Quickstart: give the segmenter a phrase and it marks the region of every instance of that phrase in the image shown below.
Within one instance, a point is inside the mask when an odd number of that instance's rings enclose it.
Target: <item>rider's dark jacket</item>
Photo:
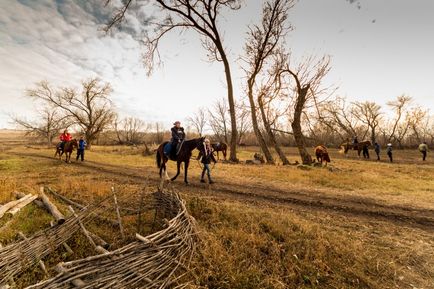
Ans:
[[[184,128],[182,127],[178,128],[175,126],[171,128],[172,140],[171,138],[172,143],[178,143],[185,139],[185,135]]]

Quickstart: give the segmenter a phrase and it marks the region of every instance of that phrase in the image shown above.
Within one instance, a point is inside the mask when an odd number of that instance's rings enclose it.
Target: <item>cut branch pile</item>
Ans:
[[[68,262],[58,264],[57,269],[58,275],[52,278],[26,288],[74,288],[78,287],[83,288],[181,288],[187,286],[179,281],[187,272],[195,247],[197,230],[194,218],[189,215],[184,202],[177,193],[159,192],[154,194],[156,208],[160,210],[159,215],[170,219],[166,224],[166,228],[145,237],[136,233],[136,241],[113,251],[102,254]]]

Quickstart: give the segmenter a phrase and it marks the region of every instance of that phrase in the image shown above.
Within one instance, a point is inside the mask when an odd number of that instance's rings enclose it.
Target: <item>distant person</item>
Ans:
[[[419,150],[422,154],[422,160],[425,161],[427,156],[428,148],[427,144],[426,142],[422,142],[424,143],[420,144],[418,148]]]
[[[353,141],[353,145],[358,144],[359,143],[358,138],[357,136],[354,136]]]
[[[380,146],[376,141],[374,144],[374,149],[377,156],[377,161],[380,161],[380,152],[381,148]]]
[[[392,146],[392,145],[393,144],[389,143],[387,145],[386,152],[390,160],[390,162],[393,162]]]
[[[203,150],[199,156],[200,159],[201,157],[201,162],[204,166],[202,171],[200,183],[205,183],[205,179],[204,178],[206,172],[209,182],[209,184],[213,184],[214,182],[211,178],[211,171],[209,166],[212,160],[214,163],[218,163],[217,162],[213,154],[212,148],[210,144],[210,140],[209,139],[205,139],[204,152]]]
[[[369,155],[369,147],[366,143],[362,148],[363,156],[365,159],[369,159],[370,158]]]
[[[61,134],[59,138],[61,142],[60,143],[60,147],[62,151],[64,150],[64,146],[66,142],[68,142],[72,140],[72,136],[71,135],[66,128],[62,134]]]
[[[84,161],[84,157],[85,149],[87,145],[86,141],[84,140],[83,136],[81,136],[79,141],[78,144],[76,160],[78,161],[78,160],[81,156],[81,161]]]
[[[181,148],[179,147],[185,139],[186,135],[180,121],[176,121],[173,125],[174,125],[171,129],[171,146],[166,146],[165,149],[164,153],[166,156],[170,156],[173,152],[175,156],[176,152]]]

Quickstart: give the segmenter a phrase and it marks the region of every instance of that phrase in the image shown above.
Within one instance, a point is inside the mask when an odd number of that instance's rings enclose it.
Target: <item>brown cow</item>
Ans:
[[[316,147],[315,147],[314,151],[318,162],[323,163],[323,161],[325,162],[325,166],[327,166],[327,163],[330,162],[331,162],[327,149],[324,145],[320,145]]]

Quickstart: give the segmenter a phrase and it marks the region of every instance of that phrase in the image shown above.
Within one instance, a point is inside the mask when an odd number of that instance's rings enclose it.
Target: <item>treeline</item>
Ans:
[[[222,16],[221,11],[230,9],[235,13],[244,5],[244,1],[232,0],[228,1],[153,1],[159,11],[146,34],[144,60],[150,74],[159,62],[158,43],[169,31],[180,27],[198,32],[211,60],[221,62],[224,67],[227,92],[227,97],[217,101],[211,109],[198,109],[196,113],[188,118],[189,128],[198,135],[210,134],[214,140],[227,142],[231,147],[230,160],[237,161],[236,147],[240,145],[258,145],[268,164],[276,163],[274,150],[283,164],[289,163],[281,147],[287,145],[297,146],[303,164],[312,164],[311,146],[317,144],[335,146],[352,137],[385,143],[391,142],[399,147],[414,146],[423,141],[432,144],[434,135],[433,118],[426,109],[415,104],[410,96],[400,96],[387,103],[387,109],[374,102],[351,102],[335,94],[335,87],[325,86],[324,81],[331,68],[330,56],[319,57],[308,55],[301,59],[295,59],[285,38],[293,29],[287,18],[296,0],[264,0],[261,20],[247,27],[244,51],[239,57],[245,76],[242,85],[245,93],[237,99],[234,95],[231,67],[235,62],[229,60],[218,23]],[[78,91],[72,88],[54,88],[45,82],[38,84],[37,88],[27,91],[29,96],[42,102],[41,119],[35,123],[16,118],[16,122],[33,134],[44,137],[50,144],[61,128],[70,126],[84,134],[90,144],[96,141],[122,144],[157,143],[169,138],[161,127],[150,126],[135,118],[118,119],[109,97],[111,90],[110,85],[97,79],[90,79],[82,83],[82,88]],[[140,17],[132,10],[141,8],[140,4],[130,6],[131,1],[124,1],[115,11],[112,22],[107,26],[107,30],[123,21],[126,13],[131,17]]]

